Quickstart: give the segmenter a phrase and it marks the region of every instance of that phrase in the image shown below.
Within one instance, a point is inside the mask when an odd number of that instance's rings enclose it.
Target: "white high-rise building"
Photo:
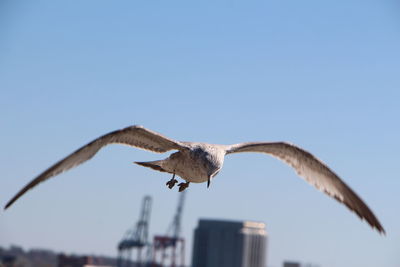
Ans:
[[[264,223],[246,221],[240,222],[216,220],[205,220],[201,219],[195,231],[194,236],[194,243],[192,257],[192,267],[266,267],[267,234]]]

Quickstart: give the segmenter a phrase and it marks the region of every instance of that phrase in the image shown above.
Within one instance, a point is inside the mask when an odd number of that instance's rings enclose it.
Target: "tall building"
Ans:
[[[264,223],[246,221],[240,222],[216,220],[204,220],[202,219],[195,230],[194,235],[194,243],[192,257],[192,267],[266,267],[266,258],[267,236]]]

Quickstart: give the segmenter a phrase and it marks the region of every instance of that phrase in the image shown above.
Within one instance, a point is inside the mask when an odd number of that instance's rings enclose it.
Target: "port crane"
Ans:
[[[185,239],[181,235],[181,221],[185,199],[186,191],[179,194],[179,198],[176,212],[173,218],[173,220],[165,235],[158,235],[154,236],[153,241],[153,262],[152,267],[162,267],[166,266],[175,267],[183,267],[185,262]]]
[[[151,251],[151,245],[148,241],[148,237],[150,218],[152,199],[150,196],[145,196],[142,201],[142,207],[139,219],[136,224],[133,228],[128,230],[118,245],[118,258],[117,263],[118,267],[128,267],[135,266],[145,267],[149,260]],[[136,250],[136,257],[135,264],[134,266],[131,260],[132,254]],[[143,251],[145,255],[143,256]]]

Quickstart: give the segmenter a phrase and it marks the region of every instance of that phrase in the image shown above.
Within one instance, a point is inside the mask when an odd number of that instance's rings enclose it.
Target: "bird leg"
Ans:
[[[178,181],[175,179],[174,180],[175,174],[176,173],[174,173],[171,179],[172,180],[170,180],[165,184],[170,188],[168,189],[172,189],[174,186]]]
[[[179,184],[178,183],[179,188],[179,192],[181,192],[185,190],[185,189],[189,187],[190,182],[183,183],[183,182]]]

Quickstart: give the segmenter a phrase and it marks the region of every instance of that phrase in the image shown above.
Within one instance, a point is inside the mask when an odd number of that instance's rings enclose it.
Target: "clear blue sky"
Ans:
[[[268,156],[256,154],[231,155],[226,159],[224,168],[208,190],[204,184],[190,186],[183,218],[183,232],[191,247],[192,233],[199,218],[244,219],[266,222],[269,234],[268,267],[279,267],[284,259],[315,263],[322,267],[396,267],[400,265],[400,167],[399,160],[400,140],[400,5],[395,1],[207,1],[96,1],[5,1],[0,2],[0,201],[2,205],[18,190],[40,172],[82,145],[107,132],[133,124],[140,124],[178,140],[201,141],[226,144],[247,141],[289,141],[309,150],[335,170],[368,204],[381,221],[387,232],[387,237],[381,236],[343,206],[319,192],[297,177],[291,168]],[[49,248],[58,251],[115,255],[117,242],[138,217],[142,196],[152,194],[154,201],[151,222],[151,235],[164,232],[172,219],[178,196],[177,190],[170,191],[165,185],[170,176],[137,166],[131,162],[159,159],[167,156],[116,145],[105,148],[91,161],[32,190],[10,209],[0,214],[0,247],[15,244],[28,248]]]

